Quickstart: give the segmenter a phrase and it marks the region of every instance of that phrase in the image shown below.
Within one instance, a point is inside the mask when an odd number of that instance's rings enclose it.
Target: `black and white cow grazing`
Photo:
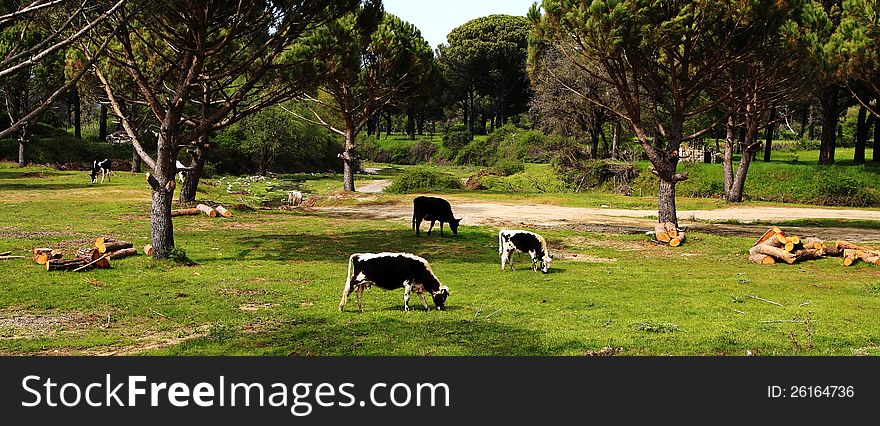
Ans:
[[[527,231],[511,230],[502,230],[499,234],[499,252],[501,256],[501,267],[503,272],[507,264],[510,264],[510,269],[513,271],[512,256],[515,251],[529,254],[532,261],[532,269],[537,272],[540,262],[540,269],[545,274],[549,273],[550,264],[553,259],[549,252],[545,238],[535,233]]]
[[[427,197],[421,196],[413,200],[413,211],[412,226],[418,236],[420,232],[420,226],[423,220],[430,220],[430,226],[428,232],[429,236],[436,222],[439,221],[440,225],[441,236],[443,236],[443,226],[444,222],[448,224],[454,235],[457,235],[459,224],[461,220],[454,217],[450,203],[444,199],[433,197]]]
[[[444,310],[446,301],[449,294],[449,288],[441,284],[433,273],[429,264],[425,259],[411,254],[401,253],[381,253],[377,254],[355,254],[350,257],[347,279],[343,291],[338,310],[343,311],[349,296],[352,292],[356,292],[359,309],[363,313],[362,295],[364,290],[374,285],[386,290],[404,289],[404,311],[409,311],[409,301],[411,293],[415,291],[418,295],[425,309],[429,309],[423,293],[430,293],[438,310]]]
[[[110,181],[111,163],[110,159],[105,159],[102,161],[94,160],[92,170],[90,175],[93,184],[97,182],[97,177],[100,172],[101,175],[101,183],[103,183],[106,175],[108,182]]]

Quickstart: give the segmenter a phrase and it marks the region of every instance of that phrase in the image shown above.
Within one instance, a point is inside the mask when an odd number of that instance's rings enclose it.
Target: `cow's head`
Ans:
[[[446,285],[441,285],[438,291],[432,293],[433,301],[438,310],[445,310],[446,300],[449,294],[449,289]]]
[[[452,231],[454,235],[458,235],[458,228],[460,223],[462,219],[460,218],[458,219],[452,219],[452,220],[449,224],[450,228]]]
[[[547,274],[549,273],[550,267],[550,263],[552,262],[553,258],[549,253],[545,252],[542,258],[541,259],[541,267],[542,273]]]

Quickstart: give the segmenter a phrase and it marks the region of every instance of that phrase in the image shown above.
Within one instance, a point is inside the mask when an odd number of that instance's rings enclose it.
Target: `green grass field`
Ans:
[[[550,275],[533,274],[520,254],[515,272],[501,272],[497,252],[497,228],[464,226],[459,237],[415,237],[405,225],[393,222],[337,218],[312,213],[277,210],[238,211],[232,220],[186,217],[174,219],[176,242],[197,265],[185,266],[140,257],[117,260],[112,269],[78,273],[49,273],[28,259],[0,261],[0,354],[304,355],[580,355],[607,347],[620,348],[623,355],[799,355],[880,355],[880,268],[862,265],[846,269],[833,259],[792,266],[759,267],[749,263],[745,253],[753,239],[693,234],[683,251],[653,246],[642,236],[579,233],[562,229],[542,230],[556,255],[576,255],[583,261],[556,260]],[[90,245],[96,235],[110,235],[142,246],[148,242],[148,188],[142,176],[119,172],[108,185],[91,186],[86,172],[62,172],[38,167],[22,169],[0,162],[0,250],[29,256],[32,247],[48,245],[68,252]],[[402,312],[402,291],[369,290],[365,296],[366,313],[336,311],[350,253],[406,250],[427,257],[441,281],[452,289],[447,312]],[[199,197],[236,205],[247,197],[226,194],[218,179]],[[315,175],[313,181],[301,176],[295,185],[329,188],[335,177]],[[545,195],[574,203],[593,204],[593,194]],[[781,303],[777,306],[749,296]]]

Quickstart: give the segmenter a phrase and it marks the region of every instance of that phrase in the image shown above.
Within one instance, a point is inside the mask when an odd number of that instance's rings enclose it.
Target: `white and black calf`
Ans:
[[[181,185],[182,184],[183,184],[185,180],[185,175],[190,169],[181,162],[178,159],[175,164],[177,178]]]
[[[439,221],[440,225],[441,236],[443,236],[443,224],[447,222],[454,235],[457,235],[458,228],[461,220],[454,217],[450,203],[444,199],[433,197],[426,197],[422,196],[414,199],[413,204],[413,208],[412,227],[418,237],[422,221],[427,220],[431,221],[428,233],[430,235],[436,222]]]
[[[362,293],[373,285],[386,290],[404,289],[404,310],[409,312],[409,301],[411,293],[416,291],[426,311],[429,309],[423,293],[431,294],[434,304],[438,310],[444,310],[449,291],[448,287],[441,284],[432,271],[430,266],[425,259],[411,254],[401,253],[380,253],[376,254],[355,254],[350,257],[347,277],[338,310],[343,311],[349,296],[352,292],[356,292],[359,310],[363,313]]]
[[[532,262],[532,269],[537,272],[540,265],[540,270],[545,274],[549,273],[550,268],[550,264],[553,259],[549,252],[545,238],[535,233],[527,231],[511,230],[502,230],[499,234],[499,253],[501,257],[501,268],[503,272],[507,264],[513,271],[512,254],[517,251],[524,253],[529,254]]]
[[[101,160],[103,161],[94,160],[92,170],[90,175],[92,183],[97,183],[97,178],[99,173],[101,176],[101,183],[103,183],[106,176],[108,182],[110,181],[111,165],[111,160],[107,159]]]

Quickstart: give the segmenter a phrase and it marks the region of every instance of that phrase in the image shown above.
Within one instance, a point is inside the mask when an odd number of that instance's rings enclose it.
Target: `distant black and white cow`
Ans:
[[[510,269],[513,270],[512,257],[513,253],[517,251],[529,254],[532,262],[532,269],[537,272],[540,264],[540,268],[543,273],[549,273],[550,268],[550,264],[553,259],[549,252],[545,238],[535,233],[527,231],[511,230],[502,230],[499,234],[499,253],[501,256],[501,267],[503,272],[507,264],[510,264]]]
[[[425,259],[411,254],[401,253],[381,253],[377,254],[355,254],[350,257],[347,277],[338,310],[343,311],[349,296],[352,292],[356,292],[359,309],[363,313],[362,295],[364,290],[374,285],[386,290],[404,289],[404,310],[409,312],[409,301],[411,293],[415,291],[418,295],[425,309],[429,309],[423,293],[430,293],[434,304],[438,310],[444,310],[449,291],[448,287],[441,284],[432,271],[430,266]]]
[[[412,226],[418,236],[420,232],[420,227],[423,220],[427,220],[431,221],[428,233],[429,236],[435,224],[438,220],[440,223],[441,236],[443,236],[443,226],[444,222],[448,224],[454,235],[457,235],[458,228],[461,220],[454,217],[450,203],[444,199],[433,197],[427,197],[421,196],[413,200],[413,211]]]
[[[92,170],[90,175],[93,184],[97,182],[97,177],[100,172],[101,178],[101,183],[103,183],[106,176],[108,182],[110,181],[111,165],[111,161],[107,159],[102,160],[104,161],[94,160]]]
[[[185,180],[185,173],[190,172],[190,168],[186,166],[181,162],[178,159],[175,164],[177,178],[181,185],[182,184],[183,184]]]

